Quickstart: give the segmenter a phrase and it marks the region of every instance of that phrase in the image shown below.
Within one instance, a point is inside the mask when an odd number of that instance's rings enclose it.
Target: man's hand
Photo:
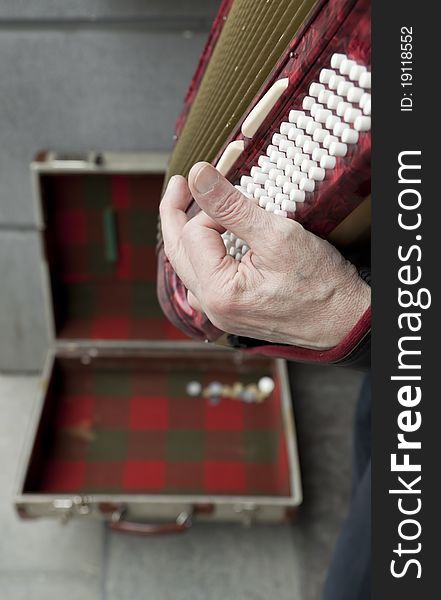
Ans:
[[[297,222],[266,212],[244,196],[208,163],[197,163],[191,170],[187,182],[183,177],[175,176],[170,181],[160,207],[165,252],[174,269],[189,291],[188,300],[192,307],[205,313],[214,325],[225,332],[274,342],[291,344],[316,349],[327,349],[336,346],[350,331],[370,304],[370,289],[358,275],[355,268],[330,244],[307,231]],[[250,249],[240,263],[227,254],[221,235],[225,230],[229,230],[246,242]],[[193,196],[202,211],[190,220],[185,212]]]

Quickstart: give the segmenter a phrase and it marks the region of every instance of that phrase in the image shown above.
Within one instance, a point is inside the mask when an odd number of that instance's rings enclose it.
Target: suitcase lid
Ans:
[[[141,344],[146,343],[173,344],[189,340],[167,320],[158,304],[156,290],[156,267],[157,217],[167,157],[164,153],[105,153],[59,154],[52,152],[40,152],[31,165],[36,202],[37,222],[40,228],[44,261],[43,269],[46,286],[50,336],[56,345],[73,344]]]

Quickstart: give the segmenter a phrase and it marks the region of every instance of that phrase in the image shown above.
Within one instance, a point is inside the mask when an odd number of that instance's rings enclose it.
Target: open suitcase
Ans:
[[[283,522],[301,502],[302,493],[295,430],[285,361],[252,356],[190,340],[166,320],[158,304],[156,292],[156,270],[157,214],[167,157],[154,154],[91,154],[74,156],[40,153],[31,166],[42,242],[42,266],[52,340],[15,503],[21,518],[54,517],[64,521],[72,517],[102,517],[115,530],[144,534],[183,531],[195,520]],[[234,386],[253,386],[265,376],[275,383],[273,390],[262,402],[238,400],[232,393]],[[212,382],[222,383],[222,396],[213,398],[206,391]],[[188,386],[196,381],[201,389],[191,396]]]

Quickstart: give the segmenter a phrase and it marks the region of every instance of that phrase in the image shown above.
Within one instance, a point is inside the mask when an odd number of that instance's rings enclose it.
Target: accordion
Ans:
[[[369,236],[370,224],[371,146],[371,27],[370,0],[223,0],[184,103],[184,108],[176,124],[176,141],[169,165],[167,179],[175,174],[186,176],[194,163],[202,160],[210,162],[247,196],[254,199],[261,207],[283,217],[294,218],[310,231],[341,248],[348,247]],[[370,332],[370,309],[339,347],[326,351],[316,351],[230,336],[215,328],[205,315],[194,310],[187,302],[187,291],[165,256],[159,233],[158,250],[158,295],[162,308],[170,320],[190,337],[248,349],[254,352],[301,360],[337,363],[357,349]],[[223,237],[227,252],[240,260],[247,247],[238,246],[232,233],[226,232]],[[189,217],[195,215],[200,208],[193,201],[188,210]]]

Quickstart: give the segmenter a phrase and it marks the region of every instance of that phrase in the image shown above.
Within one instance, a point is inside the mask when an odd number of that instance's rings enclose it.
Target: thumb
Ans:
[[[256,203],[246,197],[227,180],[209,163],[201,162],[193,166],[188,177],[189,186],[195,200],[202,210],[215,221],[226,229],[231,231],[237,236],[245,240],[249,245],[253,245],[253,241],[257,241],[270,236],[274,229],[274,216],[258,207]]]

